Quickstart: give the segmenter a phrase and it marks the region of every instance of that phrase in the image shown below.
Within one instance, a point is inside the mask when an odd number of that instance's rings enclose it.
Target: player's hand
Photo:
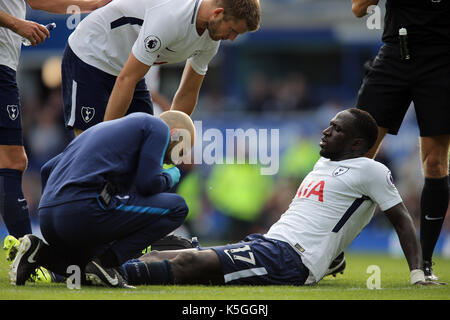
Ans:
[[[163,169],[163,172],[167,173],[171,178],[172,182],[171,186],[170,186],[171,188],[179,182],[181,175],[179,169],[175,166],[168,169]]]
[[[414,285],[424,286],[441,285],[446,285],[446,283],[445,282],[431,281],[418,281],[420,282],[416,282]]]
[[[30,41],[32,46],[36,46],[44,42],[46,38],[50,36],[50,32],[45,26],[35,22],[26,20],[18,19],[15,28],[13,31],[25,38],[26,38]]]

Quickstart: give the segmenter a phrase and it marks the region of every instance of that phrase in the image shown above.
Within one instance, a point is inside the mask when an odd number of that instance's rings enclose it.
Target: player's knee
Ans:
[[[448,175],[448,162],[447,157],[443,158],[436,155],[430,154],[423,156],[423,168],[425,177],[432,178],[439,178]]]
[[[21,146],[16,148],[10,148],[6,150],[2,150],[0,157],[0,168],[4,168],[16,170],[24,172],[26,170],[28,163],[28,159],[26,155],[25,151]]]

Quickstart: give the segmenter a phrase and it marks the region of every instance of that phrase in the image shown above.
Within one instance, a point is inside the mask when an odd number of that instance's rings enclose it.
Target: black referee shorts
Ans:
[[[401,59],[399,47],[394,45],[384,45],[374,60],[366,65],[366,73],[361,87],[358,94],[357,107],[370,113],[375,119],[379,127],[388,128],[390,134],[397,134],[409,106],[413,101],[421,136],[433,136],[450,134],[450,48],[423,48],[410,50],[411,59],[406,61]]]

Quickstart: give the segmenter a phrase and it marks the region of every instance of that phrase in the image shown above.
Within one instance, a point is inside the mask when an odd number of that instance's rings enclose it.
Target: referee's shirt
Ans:
[[[450,0],[387,0],[383,34],[382,41],[388,44],[398,44],[398,33],[400,28],[406,28],[408,33],[408,45],[412,47],[422,47],[426,50],[433,46],[445,46],[450,47]]]

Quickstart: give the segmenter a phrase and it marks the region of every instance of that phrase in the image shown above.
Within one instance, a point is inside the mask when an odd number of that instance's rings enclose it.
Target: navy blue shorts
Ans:
[[[103,121],[108,101],[116,80],[116,76],[104,72],[84,62],[74,54],[70,47],[67,44],[62,61],[62,88],[64,115],[66,127],[71,128],[75,127],[81,130],[85,130],[94,125]],[[135,112],[141,112],[153,114],[153,106],[150,94],[144,79],[137,83],[132,101],[128,110],[127,114]]]
[[[4,65],[0,65],[0,145],[23,145],[21,117],[21,108],[18,88],[16,80],[16,72],[12,69]]]
[[[309,271],[303,264],[300,257],[292,247],[288,243],[274,239],[266,238],[259,234],[253,234],[246,237],[242,242],[222,246],[218,246],[207,248],[214,250],[218,255],[221,261],[225,284],[240,285],[303,285],[308,277]]]

